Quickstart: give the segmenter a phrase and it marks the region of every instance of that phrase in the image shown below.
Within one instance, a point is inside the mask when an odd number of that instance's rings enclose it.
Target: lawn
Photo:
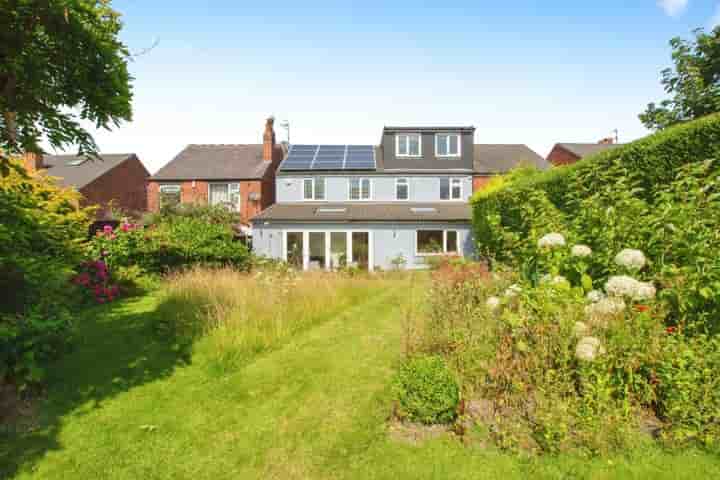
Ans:
[[[120,479],[187,478],[199,479],[250,478],[393,478],[669,478],[700,478],[718,476],[720,459],[696,450],[673,454],[651,446],[613,458],[591,460],[570,456],[528,459],[477,445],[466,446],[447,435],[415,446],[388,438],[386,426],[392,403],[390,380],[402,354],[402,320],[404,308],[422,298],[422,281],[399,277],[375,282],[358,282],[348,305],[318,314],[234,363],[232,368],[217,368],[214,336],[204,334],[188,345],[157,333],[158,319],[172,313],[162,292],[91,309],[78,317],[79,333],[75,349],[54,366],[45,401],[38,405],[37,426],[30,431],[0,433],[0,478],[116,478]],[[270,286],[258,295],[272,295]]]

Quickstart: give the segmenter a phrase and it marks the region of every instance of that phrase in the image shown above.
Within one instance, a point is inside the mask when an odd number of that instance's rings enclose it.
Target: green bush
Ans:
[[[717,449],[720,441],[720,368],[720,340],[717,336],[713,337],[702,335],[691,338],[672,333],[663,344],[662,356],[657,368],[658,402],[660,416],[669,423],[669,428],[666,432],[666,437],[672,441],[698,440],[707,446],[711,446]]]
[[[239,214],[219,205],[211,205],[203,203],[181,203],[176,205],[163,207],[158,213],[147,213],[141,222],[147,226],[170,222],[179,218],[191,218],[202,221],[206,223],[216,224],[231,225],[239,222]]]
[[[399,405],[399,415],[410,420],[428,424],[452,422],[456,417],[459,400],[459,388],[456,379],[441,357],[435,356],[426,356],[413,358],[404,363],[400,369],[395,380],[395,387]]]
[[[86,238],[92,209],[78,208],[80,196],[71,189],[61,188],[50,177],[40,174],[29,177],[20,166],[16,165],[8,176],[0,176],[0,381],[12,381],[22,386],[43,380],[48,364],[67,342],[70,335],[71,317],[69,310],[75,299],[74,288],[69,282],[82,258],[81,244]]]
[[[174,216],[146,228],[137,225],[123,224],[118,229],[101,232],[93,239],[89,248],[92,258],[103,258],[107,263],[111,271],[123,267],[138,266],[147,272],[160,273],[196,265],[215,266],[231,266],[242,269],[249,268],[250,256],[246,246],[234,238],[234,234],[230,225],[221,223],[212,223],[203,217],[183,216]]]

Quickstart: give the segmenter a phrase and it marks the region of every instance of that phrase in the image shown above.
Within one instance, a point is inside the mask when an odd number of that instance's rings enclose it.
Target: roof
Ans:
[[[330,221],[357,222],[371,221],[414,222],[439,221],[452,222],[468,222],[471,218],[471,209],[469,204],[464,202],[433,202],[429,203],[403,202],[290,202],[274,204],[253,218],[253,222],[274,220],[281,221],[321,222]]]
[[[475,126],[424,126],[420,127],[406,126],[384,126],[383,130],[389,132],[475,132]]]
[[[193,179],[204,180],[254,179],[262,179],[271,163],[262,160],[263,144],[217,144],[213,145],[203,144],[191,144],[184,149],[172,160],[151,177],[151,180],[189,180]],[[282,146],[277,144],[275,148],[281,150]]]
[[[623,144],[612,144],[590,143],[558,143],[555,145],[561,147],[580,158],[587,156],[612,148],[618,147]]]
[[[475,173],[504,173],[515,167],[524,164],[535,166],[542,170],[548,169],[551,165],[539,155],[524,144],[474,144],[474,169]]]
[[[73,155],[45,155],[43,159],[43,164],[49,175],[59,178],[59,183],[65,186],[71,186],[81,189],[90,183],[125,161],[132,158],[138,158],[134,153],[125,153],[123,154],[102,154],[99,159],[89,159],[83,156]]]

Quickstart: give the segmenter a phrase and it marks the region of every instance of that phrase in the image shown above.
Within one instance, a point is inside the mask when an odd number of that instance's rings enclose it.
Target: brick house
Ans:
[[[541,170],[549,169],[550,165],[547,161],[527,146],[523,144],[474,144],[474,150],[473,173],[473,192],[483,189],[494,175],[506,173],[513,168],[520,166],[533,166]]]
[[[262,144],[223,144],[205,145],[199,144],[189,145],[172,160],[148,180],[148,210],[157,211],[164,205],[192,203],[219,205],[224,205],[239,213],[241,222],[247,224],[251,218],[275,202],[275,172],[284,155],[283,146],[276,143],[275,133],[273,127],[274,120],[270,117],[266,122]]]
[[[547,162],[554,166],[559,166],[573,164],[582,158],[621,145],[616,143],[611,139],[604,139],[597,143],[556,143],[551,150],[547,157]]]
[[[142,212],[146,209],[147,199],[145,185],[150,174],[136,154],[102,154],[99,159],[91,159],[74,155],[47,155],[28,153],[24,155],[24,164],[27,172],[46,171],[48,175],[56,177],[61,185],[76,188],[84,197],[81,206],[96,205],[100,207],[97,212],[97,219],[105,219],[109,217],[110,211],[109,204],[131,213]]]

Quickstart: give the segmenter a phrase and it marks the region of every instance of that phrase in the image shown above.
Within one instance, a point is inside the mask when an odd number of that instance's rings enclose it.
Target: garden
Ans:
[[[488,268],[480,272],[452,263],[434,273],[427,316],[411,321],[405,333],[406,359],[396,380],[396,418],[419,424],[444,424],[456,434],[524,455],[555,455],[570,452],[589,458],[604,458],[651,443],[669,451],[698,448],[717,455],[720,441],[720,323],[720,164],[717,159],[720,142],[720,115],[711,115],[591,157],[570,166],[541,172],[523,168],[498,178],[473,198],[475,236]]]

